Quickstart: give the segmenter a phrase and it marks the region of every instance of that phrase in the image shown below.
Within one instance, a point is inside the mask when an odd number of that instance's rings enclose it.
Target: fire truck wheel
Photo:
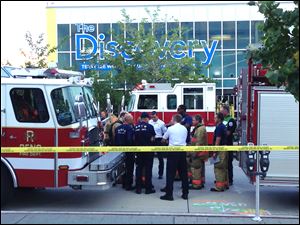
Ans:
[[[1,208],[7,203],[9,199],[12,195],[13,191],[13,186],[12,181],[10,175],[8,171],[5,167],[1,165]]]

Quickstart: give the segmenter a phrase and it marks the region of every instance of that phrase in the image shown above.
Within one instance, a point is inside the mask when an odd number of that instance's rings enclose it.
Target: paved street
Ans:
[[[155,161],[153,182],[157,192],[151,195],[138,195],[133,192],[128,192],[121,189],[120,185],[103,192],[94,189],[75,191],[69,188],[57,189],[35,190],[29,190],[21,191],[16,194],[15,199],[2,209],[1,218],[1,223],[85,223],[180,223],[253,223],[251,219],[255,211],[255,186],[251,185],[235,161],[235,173],[234,184],[229,191],[221,193],[215,193],[208,191],[213,185],[213,167],[207,164],[207,182],[204,190],[191,190],[188,201],[181,199],[180,182],[175,183],[174,202],[163,201],[158,198],[163,194],[158,190],[165,185],[165,180],[157,180],[157,159]],[[261,214],[263,219],[262,223],[299,223],[299,188],[261,187]]]

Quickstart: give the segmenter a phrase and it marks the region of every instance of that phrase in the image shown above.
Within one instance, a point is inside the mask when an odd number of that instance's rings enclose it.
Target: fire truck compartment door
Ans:
[[[269,92],[258,92],[259,99],[258,116],[258,126],[257,130],[258,140],[258,145],[299,145],[299,105],[291,94],[287,93]],[[267,175],[266,180],[269,178],[287,180],[299,180],[299,151],[271,151],[270,156],[270,166]]]
[[[108,170],[112,168],[125,158],[125,154],[124,153],[114,152],[110,152],[100,157],[91,163],[89,167],[90,167],[90,171],[99,171]]]

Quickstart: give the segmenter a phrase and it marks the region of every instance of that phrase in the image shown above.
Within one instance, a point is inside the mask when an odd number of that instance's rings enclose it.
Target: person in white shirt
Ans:
[[[149,122],[154,128],[156,134],[155,137],[155,145],[157,146],[161,146],[162,144],[162,138],[165,133],[166,133],[167,129],[165,123],[161,120],[159,118],[156,111],[151,112],[152,118]],[[159,179],[162,179],[163,175],[164,167],[164,156],[165,156],[164,152],[157,152],[157,156],[159,161],[158,171]]]
[[[186,152],[168,152],[167,157],[167,172],[166,187],[160,190],[167,193],[159,199],[173,201],[173,184],[177,168],[182,181],[182,198],[186,200],[188,199],[188,182],[187,169]],[[188,132],[185,126],[181,125],[182,117],[180,114],[176,114],[172,118],[174,125],[168,128],[167,132],[163,135],[163,142],[169,141],[169,146],[186,146],[186,143]]]

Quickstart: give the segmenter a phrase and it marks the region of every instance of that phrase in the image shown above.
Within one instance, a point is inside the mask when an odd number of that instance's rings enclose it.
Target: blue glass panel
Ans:
[[[242,68],[247,69],[248,67],[247,52],[245,51],[238,51],[237,54],[237,71],[238,77],[241,73]]]
[[[235,51],[224,51],[223,54],[223,77],[226,78],[234,78],[236,77],[235,66],[236,65],[235,58]]]
[[[209,70],[209,77],[212,78],[222,78],[221,61],[221,53],[222,52],[219,51],[215,52],[215,53]]]
[[[223,22],[223,48],[226,49],[235,49],[235,22],[233,21],[225,21],[227,22]]]
[[[222,48],[221,47],[221,22],[209,22],[209,39],[210,43],[214,40],[219,40],[219,42],[217,48],[218,49]]]
[[[166,33],[165,30],[165,23],[155,23],[154,26],[154,33],[156,40],[159,40],[160,42],[164,42]]]
[[[177,22],[168,22],[167,25],[168,38],[169,38],[174,34],[175,36],[179,36],[179,23]]]
[[[234,79],[232,80],[223,80],[223,84],[224,88],[226,87],[229,88],[227,87],[232,87],[233,88],[236,84],[236,80]]]
[[[57,26],[58,44],[58,51],[70,51],[69,31],[69,24],[58,24]]]
[[[263,34],[262,31],[261,32],[258,28],[259,24],[261,24],[264,22],[262,21],[252,21],[251,24],[251,43],[256,43],[260,42],[260,40]]]
[[[195,39],[200,40],[207,40],[207,22],[196,22],[195,25]]]
[[[237,48],[240,49],[246,49],[249,43],[249,25],[249,21],[238,21],[237,24]]]
[[[98,24],[98,30],[99,34],[102,33],[105,35],[105,39],[104,40],[105,42],[110,41],[111,38],[110,37],[111,31],[110,24],[106,23],[102,24]]]
[[[186,41],[189,40],[193,40],[193,22],[182,22],[181,25],[181,32],[182,40]]]
[[[68,53],[58,53],[58,68],[61,69],[69,69],[70,67],[70,54]]]

